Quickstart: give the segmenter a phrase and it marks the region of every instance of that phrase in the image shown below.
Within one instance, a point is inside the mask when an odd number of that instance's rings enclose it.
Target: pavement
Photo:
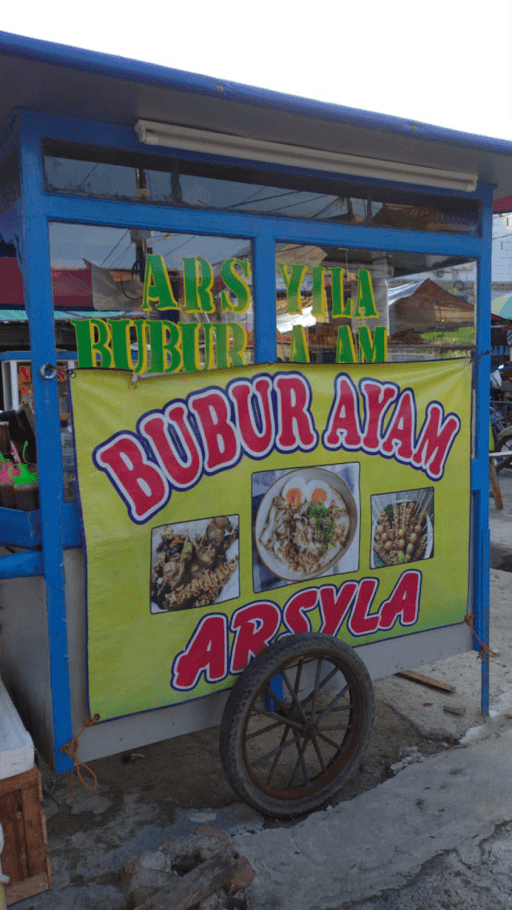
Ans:
[[[453,851],[463,865],[471,868],[482,864],[482,846],[498,827],[512,821],[512,728],[471,746],[455,748],[407,767],[395,777],[351,801],[340,804],[331,811],[317,812],[292,829],[267,830],[248,837],[235,837],[235,847],[247,857],[257,875],[247,893],[249,910],[337,910],[408,885],[426,864],[436,857]],[[506,886],[504,891],[510,908],[512,835],[507,842]],[[481,893],[478,907],[489,908],[499,906],[494,899],[490,904]],[[440,907],[468,907],[466,899]]]
[[[480,713],[480,664],[474,651],[418,668],[420,672],[455,686],[454,694],[428,689],[395,676],[377,683],[377,695],[410,721],[422,734],[445,740],[445,749],[427,758],[414,748],[392,767],[395,776],[350,800],[314,813],[294,826],[263,828],[263,819],[243,805],[173,811],[172,824],[167,824],[151,794],[125,793],[114,806],[111,791],[102,785],[92,793],[77,788],[72,796],[60,780],[45,801],[50,830],[49,848],[54,870],[54,890],[16,904],[19,910],[116,910],[126,907],[119,888],[119,870],[129,855],[139,850],[155,850],[164,839],[188,833],[204,823],[230,831],[236,849],[248,858],[256,874],[245,895],[247,910],[436,910],[461,907],[498,910],[512,906],[512,578],[512,470],[499,475],[504,507],[500,512],[490,500],[492,553],[491,588],[491,646],[497,653],[490,661],[491,697],[489,718]],[[51,825],[60,805],[59,828]],[[63,799],[69,809],[62,816]]]
[[[481,665],[474,651],[417,668],[423,674],[455,686],[454,694],[435,691],[394,676],[376,683],[377,695],[407,717],[425,736],[446,736],[447,750],[425,759],[415,750],[396,766],[396,776],[352,800],[313,814],[292,829],[265,830],[250,837],[235,837],[235,845],[249,860],[257,875],[247,892],[248,910],[422,910],[465,907],[492,910],[512,907],[512,557],[512,471],[502,471],[499,478],[504,507],[499,511],[490,499],[491,564],[504,567],[491,570],[491,648],[497,653],[490,661],[490,718],[483,718],[480,711]],[[454,737],[458,746],[447,748]]]

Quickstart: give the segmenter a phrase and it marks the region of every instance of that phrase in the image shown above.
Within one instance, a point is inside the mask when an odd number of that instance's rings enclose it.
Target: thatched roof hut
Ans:
[[[413,326],[417,333],[455,330],[462,327],[474,326],[474,307],[463,298],[446,291],[430,279],[426,279],[411,295],[398,298],[389,308],[390,324],[390,334],[393,335],[409,326]]]

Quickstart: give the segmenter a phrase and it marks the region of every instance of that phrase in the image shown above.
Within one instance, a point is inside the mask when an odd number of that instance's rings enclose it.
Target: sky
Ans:
[[[429,0],[423,3],[412,0],[293,0],[258,0],[254,5],[233,0],[160,0],[139,4],[107,0],[88,0],[84,5],[66,0],[27,0],[3,5],[0,28],[4,31],[145,61],[241,83],[512,141],[512,0]]]

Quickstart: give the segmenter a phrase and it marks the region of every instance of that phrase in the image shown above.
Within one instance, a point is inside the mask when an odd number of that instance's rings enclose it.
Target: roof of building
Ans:
[[[475,172],[481,182],[496,185],[496,198],[512,194],[512,143],[424,124],[403,118],[387,116],[256,88],[161,66],[0,32],[0,123],[8,120],[13,110],[23,109],[131,126],[139,119],[178,124],[235,135],[442,169]]]
[[[428,278],[427,278],[407,296],[396,300],[390,309],[390,330],[395,342],[401,333],[408,330],[416,334],[428,332],[443,332],[474,325],[474,306],[462,298],[447,291]]]

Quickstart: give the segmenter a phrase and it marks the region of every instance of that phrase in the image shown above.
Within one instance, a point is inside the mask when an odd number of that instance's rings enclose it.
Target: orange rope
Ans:
[[[465,622],[470,628],[474,636],[477,640],[481,647],[476,659],[486,660],[488,662],[489,658],[498,656],[496,652],[489,648],[480,638],[475,631],[473,621],[476,615],[472,613],[467,615],[464,620]]]
[[[89,717],[85,718],[80,732],[71,739],[71,741],[61,746],[60,751],[70,757],[75,765],[71,773],[70,782],[71,791],[73,792],[74,786],[74,773],[76,772],[79,780],[84,787],[89,790],[94,790],[98,786],[98,782],[96,774],[89,766],[78,759],[79,743],[79,738],[87,727],[90,727],[99,721],[100,715],[96,714],[93,718]],[[86,783],[82,776],[81,768],[84,768],[89,774],[93,781],[92,785]]]

